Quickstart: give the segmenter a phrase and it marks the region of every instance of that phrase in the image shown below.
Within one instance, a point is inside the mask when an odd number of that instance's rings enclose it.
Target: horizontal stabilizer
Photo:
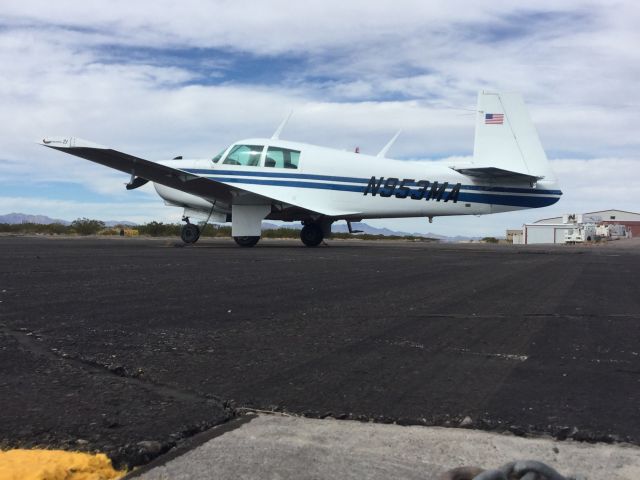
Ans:
[[[543,179],[543,176],[536,176],[512,171],[494,167],[474,167],[462,168],[450,167],[454,170],[464,175],[484,180],[491,180],[510,181],[516,183],[524,183],[531,184]]]

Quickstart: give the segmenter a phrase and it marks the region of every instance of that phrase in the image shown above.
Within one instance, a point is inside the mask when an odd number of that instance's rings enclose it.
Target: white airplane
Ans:
[[[375,218],[422,217],[460,215],[478,215],[549,206],[557,202],[562,195],[521,96],[517,94],[479,92],[473,160],[464,164],[406,161],[385,158],[397,135],[375,156],[337,150],[278,139],[286,119],[271,138],[246,139],[233,144],[211,159],[150,161],[73,137],[45,138],[41,143],[48,147],[90,160],[132,175],[126,189],[134,189],[150,181],[167,205],[184,208],[181,236],[185,243],[195,243],[200,235],[200,226],[190,223],[190,218],[219,223],[232,222],[232,237],[239,246],[252,247],[260,240],[262,219],[302,222],[301,239],[306,246],[315,247],[331,234],[331,225],[338,220],[346,220],[351,232],[351,222]]]

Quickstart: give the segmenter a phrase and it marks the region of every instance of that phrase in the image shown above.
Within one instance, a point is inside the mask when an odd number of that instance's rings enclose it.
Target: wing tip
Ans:
[[[74,137],[56,137],[45,137],[35,143],[48,147],[58,149],[82,147],[89,148],[106,149],[107,147],[89,141]]]

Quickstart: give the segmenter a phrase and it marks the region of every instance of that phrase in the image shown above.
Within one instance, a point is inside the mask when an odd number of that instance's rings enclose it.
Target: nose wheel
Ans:
[[[198,226],[190,223],[186,223],[188,224],[182,226],[181,231],[181,238],[185,243],[190,244],[196,243],[200,236],[200,230]]]

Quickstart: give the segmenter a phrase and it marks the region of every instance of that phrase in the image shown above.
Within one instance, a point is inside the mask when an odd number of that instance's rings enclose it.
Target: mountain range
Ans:
[[[389,236],[410,236],[432,238],[447,242],[453,242],[466,241],[477,238],[460,236],[450,237],[432,233],[411,233],[382,228],[375,227],[362,222],[353,222],[352,225],[353,230],[357,230],[367,234]],[[72,222],[66,220],[51,218],[44,215],[34,215],[19,213],[12,213],[4,215],[0,215],[0,223],[7,224],[33,223],[38,224],[51,224],[56,223],[66,225],[70,225]],[[263,229],[287,228],[300,229],[302,225],[292,224],[279,225],[267,222],[263,222]],[[109,220],[104,222],[107,227],[111,227],[118,225],[135,226],[136,222]],[[348,226],[343,224],[333,225],[332,230],[337,233],[344,233],[348,232]]]
[[[73,222],[65,220],[52,218],[44,215],[35,215],[19,213],[12,213],[4,215],[0,215],[0,223],[5,224],[13,224],[30,223],[47,225],[50,224],[56,224],[69,225]],[[134,222],[109,220],[104,222],[105,226],[110,227],[117,225],[132,226],[136,225]]]

